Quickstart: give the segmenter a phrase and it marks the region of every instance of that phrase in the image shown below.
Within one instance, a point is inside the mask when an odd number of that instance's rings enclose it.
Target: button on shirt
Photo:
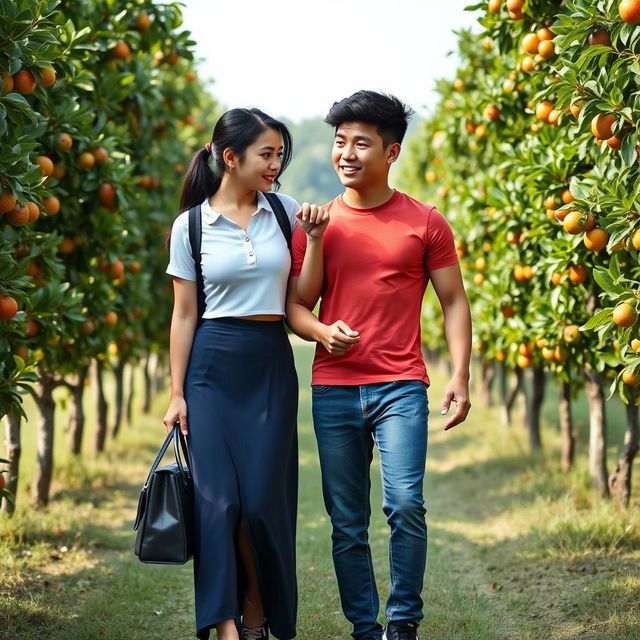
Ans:
[[[206,307],[203,318],[234,317],[263,314],[273,314],[284,315],[287,283],[291,264],[291,260],[286,241],[270,204],[262,192],[258,192],[257,208],[251,218],[246,231],[234,222],[212,209],[207,199],[202,204],[202,238],[201,259]],[[172,228],[169,265],[166,270],[168,274],[192,281],[196,281],[196,273],[188,235],[188,210],[176,217]],[[300,208],[295,199],[283,194],[278,194],[293,229],[297,222],[295,215]]]

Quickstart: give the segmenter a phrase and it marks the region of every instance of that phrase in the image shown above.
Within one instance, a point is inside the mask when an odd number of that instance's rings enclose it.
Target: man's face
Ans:
[[[381,184],[387,184],[387,178],[390,165],[397,159],[400,148],[399,143],[392,143],[386,146],[375,125],[369,123],[355,122],[344,122],[337,128],[332,151],[332,159],[335,170],[343,186],[358,190]]]

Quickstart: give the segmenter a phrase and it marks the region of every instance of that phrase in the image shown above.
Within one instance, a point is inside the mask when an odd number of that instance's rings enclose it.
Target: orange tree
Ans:
[[[582,385],[586,388],[590,409],[589,467],[595,485],[603,496],[612,491],[621,502],[629,501],[632,462],[638,446],[637,391],[640,375],[638,329],[640,224],[637,197],[640,190],[637,129],[639,111],[635,89],[639,68],[636,62],[640,46],[640,28],[629,21],[626,4],[613,0],[595,3],[567,0],[562,6],[548,0],[482,2],[469,8],[485,10],[480,34],[462,33],[459,41],[461,64],[454,82],[439,82],[442,99],[409,150],[410,163],[405,163],[405,183],[442,203],[459,235],[458,248],[472,304],[480,359],[516,373],[516,390],[526,370],[532,378],[527,417],[532,448],[540,448],[539,412],[548,373],[561,381],[560,422],[564,436],[563,467],[568,469],[573,457],[571,399]],[[605,387],[628,403],[628,422],[623,449],[614,472],[608,475],[606,457]]]
[[[0,159],[0,222],[2,229],[0,292],[0,416],[9,413],[10,488],[15,491],[19,442],[20,390],[28,383],[40,409],[38,463],[32,497],[36,503],[47,503],[53,463],[53,388],[63,385],[71,389],[74,409],[70,437],[71,451],[79,453],[83,433],[82,394],[89,365],[94,360],[100,388],[102,368],[117,354],[118,387],[121,392],[123,365],[165,345],[170,299],[154,289],[167,261],[163,246],[166,229],[176,211],[177,179],[203,126],[193,116],[215,107],[191,67],[193,42],[180,29],[181,18],[178,6],[131,0],[64,3],[23,1],[1,5],[0,36],[7,45],[0,52],[4,94],[0,98],[0,135],[5,151]],[[102,400],[94,448],[103,449],[106,436],[106,402]]]

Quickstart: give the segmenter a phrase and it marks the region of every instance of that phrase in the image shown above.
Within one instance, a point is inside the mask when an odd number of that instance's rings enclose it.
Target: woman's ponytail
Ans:
[[[207,198],[211,197],[218,189],[222,180],[222,169],[216,166],[215,153],[212,146],[209,144],[195,153],[191,161],[184,179],[180,199],[180,211],[184,211],[203,202]]]

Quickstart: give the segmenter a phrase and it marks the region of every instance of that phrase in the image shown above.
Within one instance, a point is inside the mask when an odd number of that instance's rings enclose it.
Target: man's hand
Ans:
[[[450,382],[445,390],[445,394],[441,412],[442,415],[446,415],[452,402],[456,402],[456,411],[449,421],[444,426],[444,430],[448,430],[466,420],[469,411],[471,407],[469,396],[468,382],[453,378]]]
[[[323,325],[320,334],[319,341],[328,352],[332,355],[342,355],[349,349],[360,341],[359,331],[352,331],[347,324],[339,320],[330,325]]]
[[[317,205],[304,202],[301,206],[301,210],[296,215],[300,225],[307,236],[311,238],[321,238],[329,222],[330,217],[328,211],[322,208]]]

